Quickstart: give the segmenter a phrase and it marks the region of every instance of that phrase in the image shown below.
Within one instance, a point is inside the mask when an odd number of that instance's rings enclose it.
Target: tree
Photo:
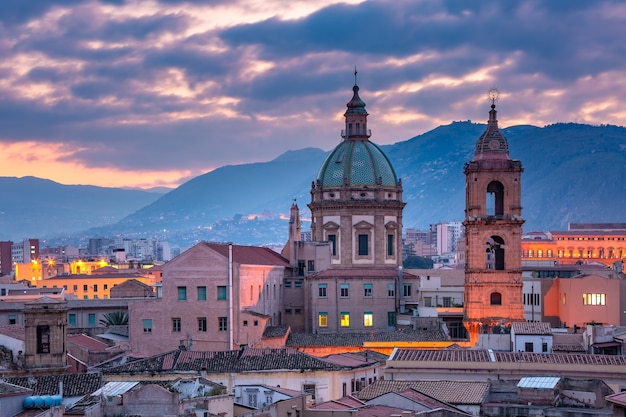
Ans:
[[[426,258],[414,255],[409,255],[404,259],[403,264],[403,268],[414,269],[433,269],[433,260],[429,258]]]
[[[100,324],[106,327],[116,326],[121,325],[128,325],[128,320],[129,318],[127,313],[123,311],[116,311],[109,313],[105,314],[103,319],[100,319]]]

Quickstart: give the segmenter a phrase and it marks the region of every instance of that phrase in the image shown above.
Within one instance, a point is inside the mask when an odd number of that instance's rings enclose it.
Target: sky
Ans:
[[[312,147],[330,150],[339,143],[346,103],[351,99],[356,66],[360,96],[367,105],[373,142],[383,145],[399,142],[458,120],[486,121],[489,108],[488,91],[495,87],[500,91],[498,104],[500,127],[524,124],[540,126],[561,122],[624,125],[626,118],[626,3],[622,0],[469,1],[409,0],[358,1],[302,0],[0,0],[0,177],[36,176],[67,184],[87,184],[111,187],[174,187],[221,166],[273,160],[286,151]]]

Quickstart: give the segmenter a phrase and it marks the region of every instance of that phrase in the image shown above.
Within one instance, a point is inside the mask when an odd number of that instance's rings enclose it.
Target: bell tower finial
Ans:
[[[358,73],[356,65],[355,64],[354,76],[355,80],[354,85],[357,85],[357,73]]]

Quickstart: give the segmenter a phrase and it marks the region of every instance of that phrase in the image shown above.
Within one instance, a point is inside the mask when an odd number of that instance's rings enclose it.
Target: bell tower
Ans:
[[[521,249],[522,226],[524,222],[521,216],[521,174],[523,170],[521,162],[510,158],[507,140],[499,130],[495,103],[497,96],[491,95],[491,106],[487,128],[477,141],[473,159],[465,165],[466,187],[465,229],[466,241],[465,290],[464,315],[465,325],[472,341],[477,341],[478,334],[483,326],[507,325],[514,321],[524,321],[522,290]]]

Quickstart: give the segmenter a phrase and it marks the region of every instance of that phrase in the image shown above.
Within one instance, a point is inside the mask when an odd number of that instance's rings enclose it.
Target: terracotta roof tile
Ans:
[[[512,322],[512,329],[516,335],[551,335],[552,333],[550,324],[545,322]]]
[[[267,327],[266,327],[263,333],[263,338],[271,338],[282,337],[286,335],[289,330],[289,326],[269,326]]]
[[[25,341],[25,327],[20,325],[13,325],[0,326],[0,334],[13,338],[18,340]]]
[[[357,397],[363,401],[367,401],[389,392],[402,392],[410,389],[414,389],[435,399],[453,405],[477,405],[482,403],[489,390],[489,383],[480,381],[444,381],[440,380],[426,381],[403,381],[379,380],[366,387],[358,393]]]
[[[249,246],[232,245],[233,253],[233,261],[239,264],[256,265],[277,265],[287,267],[291,266],[288,260],[278,253],[269,248]],[[208,242],[203,242],[203,244],[225,257],[228,257],[229,245],[225,244],[212,243]]]
[[[100,388],[101,380],[100,375],[96,373],[89,373],[85,374],[70,374],[58,375],[13,377],[5,378],[6,382],[33,390],[33,395],[54,395],[59,393],[59,381],[63,380],[63,395],[66,397],[74,397],[88,395]]]
[[[19,395],[32,393],[32,390],[28,389],[24,387],[0,381],[0,397],[15,395]]]
[[[83,334],[78,334],[76,335],[68,335],[67,338],[68,342],[72,343],[85,348],[91,351],[101,351],[106,350],[109,346],[106,344],[88,336]]]
[[[290,348],[276,349],[262,349],[248,348],[243,350],[223,351],[214,352],[204,351],[188,351],[178,350],[144,359],[138,360],[118,366],[105,369],[101,372],[108,374],[121,374],[135,372],[197,371],[204,370],[211,373],[281,370],[338,370],[346,368]]]
[[[447,335],[441,330],[429,330],[425,331],[419,330],[399,330],[395,331],[384,331],[357,333],[320,333],[316,334],[312,333],[291,333],[288,338],[286,344],[288,346],[363,346],[363,342],[383,342],[406,341],[449,341]]]

